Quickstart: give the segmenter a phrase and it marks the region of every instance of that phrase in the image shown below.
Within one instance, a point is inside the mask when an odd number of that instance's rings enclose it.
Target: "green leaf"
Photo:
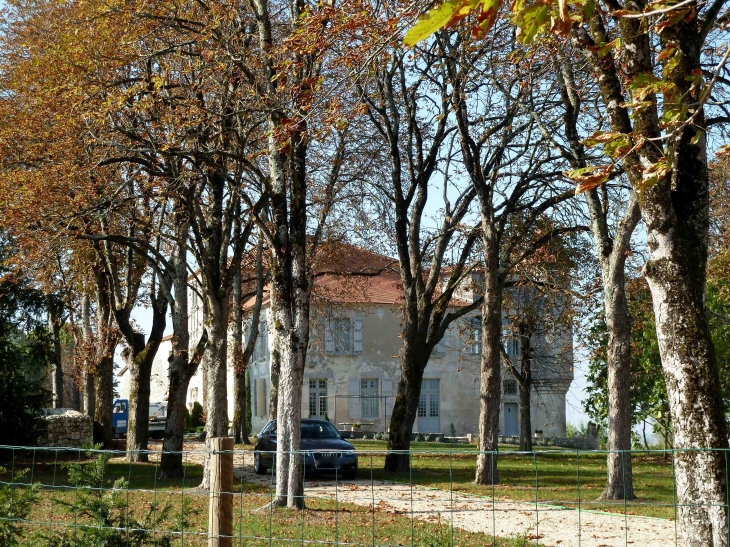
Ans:
[[[515,14],[513,21],[519,29],[519,34],[518,38],[521,43],[529,43],[533,41],[536,35],[550,23],[549,8],[548,4],[543,0],[539,0],[524,8]]]

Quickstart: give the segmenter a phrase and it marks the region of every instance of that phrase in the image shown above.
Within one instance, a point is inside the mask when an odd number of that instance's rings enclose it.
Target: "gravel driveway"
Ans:
[[[331,499],[336,496],[338,500],[431,522],[453,523],[455,528],[471,532],[482,532],[499,537],[522,536],[541,545],[553,547],[659,547],[684,546],[681,537],[675,542],[676,523],[670,520],[595,512],[534,503],[499,500],[493,503],[490,498],[466,495],[461,493],[415,486],[411,488],[406,484],[364,480],[343,481],[338,484],[332,479],[305,482],[305,496]],[[234,454],[235,479],[266,485],[271,484],[272,476],[259,476],[253,473],[253,452]],[[185,450],[193,451],[186,458],[189,463],[203,463],[202,443],[185,443]]]

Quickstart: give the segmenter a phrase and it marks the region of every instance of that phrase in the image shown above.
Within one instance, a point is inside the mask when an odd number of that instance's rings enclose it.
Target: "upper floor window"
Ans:
[[[503,391],[505,395],[516,395],[518,390],[517,382],[514,380],[504,380],[504,386]]]
[[[253,360],[256,361],[264,360],[266,358],[268,350],[268,330],[266,321],[262,319],[259,323],[259,330],[256,342],[254,348]]]
[[[517,356],[520,352],[520,343],[519,338],[512,328],[509,319],[505,317],[502,320],[502,342],[508,355],[511,356]]]
[[[479,355],[482,350],[482,331],[481,318],[477,317],[471,319],[471,353]]]
[[[325,350],[327,354],[349,355],[362,353],[363,334],[362,331],[362,319],[358,318],[334,318],[326,321],[325,328]]]

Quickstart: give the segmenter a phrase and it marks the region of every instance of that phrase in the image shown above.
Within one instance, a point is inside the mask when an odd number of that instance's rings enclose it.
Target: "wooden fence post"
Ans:
[[[234,439],[230,437],[211,438],[211,447],[213,452],[210,459],[210,483],[208,547],[232,547],[233,523],[233,459]]]

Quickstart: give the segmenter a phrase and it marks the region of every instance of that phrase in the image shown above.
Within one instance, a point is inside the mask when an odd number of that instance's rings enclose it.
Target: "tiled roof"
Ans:
[[[323,302],[339,304],[375,304],[398,305],[403,302],[403,292],[397,260],[348,244],[339,242],[322,244],[317,254],[318,261],[314,268],[315,275],[313,293],[313,297]],[[451,306],[467,306],[470,302],[452,299]],[[264,290],[263,307],[269,304],[268,285]],[[249,309],[253,306],[254,298],[248,298],[243,307]],[[254,287],[248,287],[252,293]]]

